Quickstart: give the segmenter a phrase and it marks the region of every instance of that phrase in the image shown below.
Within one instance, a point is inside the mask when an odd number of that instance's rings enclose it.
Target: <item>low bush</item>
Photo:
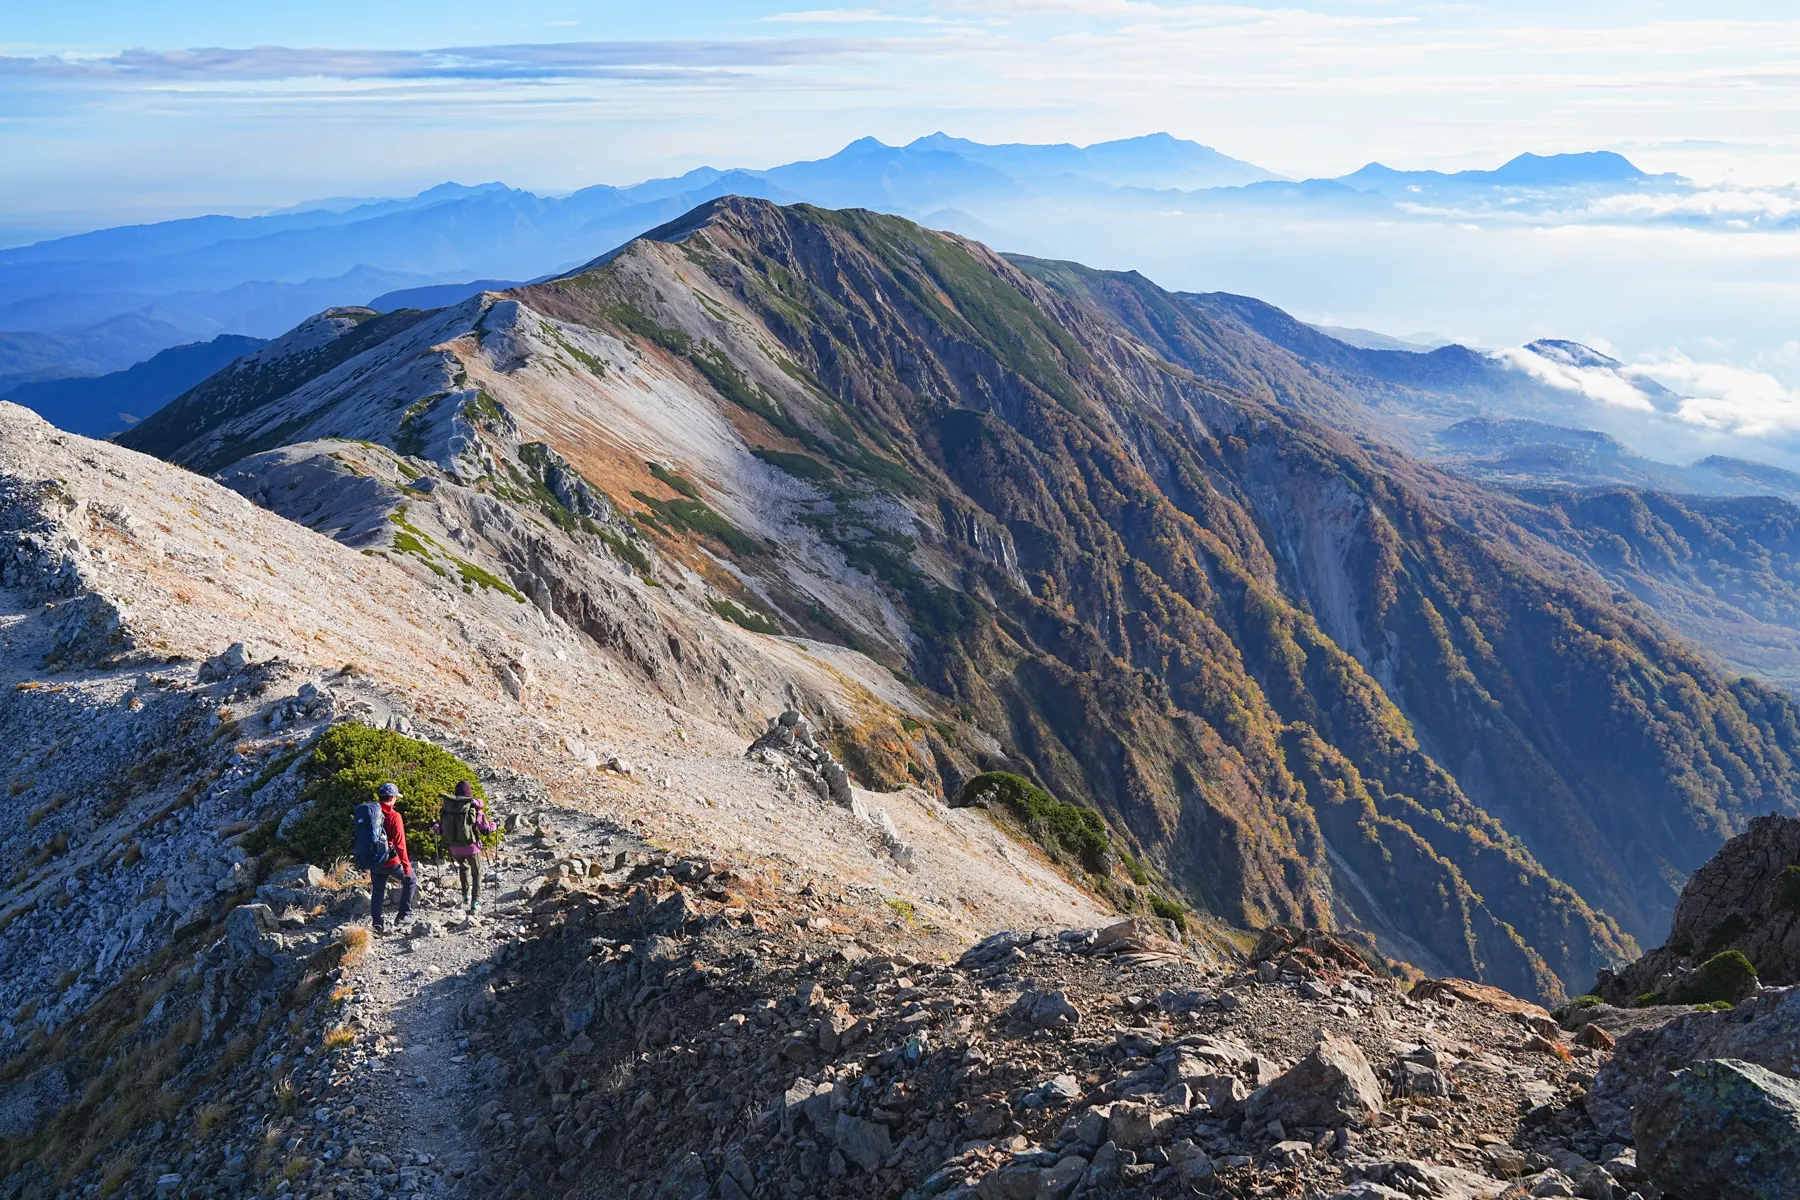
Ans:
[[[984,772],[970,779],[960,792],[957,806],[964,807],[980,804],[989,799],[1002,805],[1028,829],[1042,845],[1077,857],[1086,870],[1097,873],[1106,871],[1111,855],[1110,841],[1103,819],[1094,810],[1059,800],[1025,778],[1008,772]]]
[[[1727,951],[1711,958],[1669,993],[1671,1003],[1699,1005],[1720,1002],[1734,1004],[1752,994],[1757,989],[1758,977],[1756,969],[1740,951]]]
[[[776,635],[780,634],[780,628],[764,614],[750,610],[743,609],[728,599],[711,599],[710,604],[714,612],[721,617],[734,623],[747,630],[763,634]]]
[[[827,464],[806,454],[784,452],[762,449],[756,449],[751,452],[758,458],[796,478],[815,483],[827,482],[835,478],[836,472]]]
[[[1149,906],[1156,917],[1174,922],[1178,929],[1184,932],[1187,930],[1187,920],[1185,912],[1180,905],[1152,892],[1148,898]]]
[[[285,841],[300,858],[325,866],[352,853],[353,808],[374,798],[377,786],[392,780],[402,792],[396,806],[404,820],[410,854],[417,860],[439,857],[443,848],[432,827],[439,814],[442,794],[452,791],[456,783],[468,780],[478,798],[486,794],[473,769],[450,753],[428,743],[393,732],[350,723],[333,726],[319,740],[303,769],[307,781],[299,798],[312,806],[297,822]],[[499,840],[498,831],[486,839],[490,845]]]
[[[1127,874],[1134,883],[1140,886],[1147,886],[1150,881],[1148,873],[1139,860],[1127,851],[1121,851],[1119,856],[1122,864]]]
[[[1553,1018],[1560,1022],[1579,1010],[1602,1006],[1605,1002],[1602,997],[1591,993],[1576,996],[1565,1005],[1552,1013]]]
[[[624,538],[610,532],[602,531],[599,535],[604,543],[622,560],[641,576],[648,577],[651,573],[651,564],[647,555],[639,548]]]

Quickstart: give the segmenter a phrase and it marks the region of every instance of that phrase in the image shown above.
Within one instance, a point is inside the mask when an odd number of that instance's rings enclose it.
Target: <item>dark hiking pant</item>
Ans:
[[[457,869],[459,884],[465,905],[478,902],[481,897],[482,871],[481,857],[477,856],[453,856]]]
[[[379,868],[371,872],[371,922],[378,929],[382,927],[385,896],[390,878],[397,879],[399,884],[398,910],[395,917],[396,923],[403,922],[410,916],[416,889],[416,880],[414,874],[397,865],[392,868]]]

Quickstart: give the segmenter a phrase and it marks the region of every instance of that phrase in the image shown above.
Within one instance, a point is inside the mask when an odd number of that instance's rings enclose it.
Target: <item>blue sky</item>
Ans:
[[[1342,0],[1218,4],[1160,0],[922,0],[812,7],[813,2],[413,2],[67,2],[8,8],[0,46],[0,229],[58,229],[209,211],[250,212],[326,195],[403,194],[442,180],[499,180],[543,191],[634,180],[705,163],[752,166],[826,154],[863,133],[898,142],[938,129],[983,140],[1091,141],[1165,129],[1290,175],[1338,174],[1373,159],[1411,166],[1491,165],[1522,150],[1622,149],[1650,168],[1769,181],[1800,179],[1800,11],[1776,3],[1433,3]]]

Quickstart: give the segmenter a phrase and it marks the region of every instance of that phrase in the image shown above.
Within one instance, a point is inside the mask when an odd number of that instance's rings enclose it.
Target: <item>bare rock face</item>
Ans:
[[[1661,1026],[1636,1030],[1619,1038],[1612,1059],[1599,1071],[1586,1103],[1588,1112],[1602,1135],[1623,1139],[1631,1134],[1635,1116],[1658,1092],[1667,1073],[1681,1070],[1703,1060],[1726,1058],[1748,1062],[1789,1078],[1800,1079],[1800,987],[1766,990],[1729,1011],[1689,1012]]]
[[[1366,1125],[1383,1111],[1382,1089],[1368,1061],[1354,1041],[1326,1033],[1313,1051],[1249,1102],[1258,1120],[1277,1121],[1288,1127]]]
[[[68,595],[81,586],[81,563],[84,553],[68,521],[82,504],[66,486],[55,480],[42,481],[0,477],[0,587],[18,588],[37,595]],[[36,431],[28,428],[24,432],[27,437]]]
[[[1617,973],[1601,971],[1595,991],[1612,1003],[1628,1005],[1644,993],[1669,993],[1705,961],[1722,952],[1736,949],[1752,962],[1765,985],[1800,983],[1800,819],[1772,814],[1755,819],[1744,833],[1730,840],[1692,876],[1682,891],[1667,943]]]
[[[1640,1164],[1659,1189],[1684,1196],[1726,1196],[1752,1200],[1795,1200],[1800,1197],[1800,1084],[1754,1064],[1732,1059],[1708,1059],[1673,1074],[1640,1106],[1633,1124]]]

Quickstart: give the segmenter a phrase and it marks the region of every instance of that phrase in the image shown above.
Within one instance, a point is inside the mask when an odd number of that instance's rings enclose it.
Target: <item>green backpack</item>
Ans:
[[[472,845],[478,843],[479,835],[475,825],[473,801],[452,795],[442,797],[440,825],[445,843],[449,845]]]

